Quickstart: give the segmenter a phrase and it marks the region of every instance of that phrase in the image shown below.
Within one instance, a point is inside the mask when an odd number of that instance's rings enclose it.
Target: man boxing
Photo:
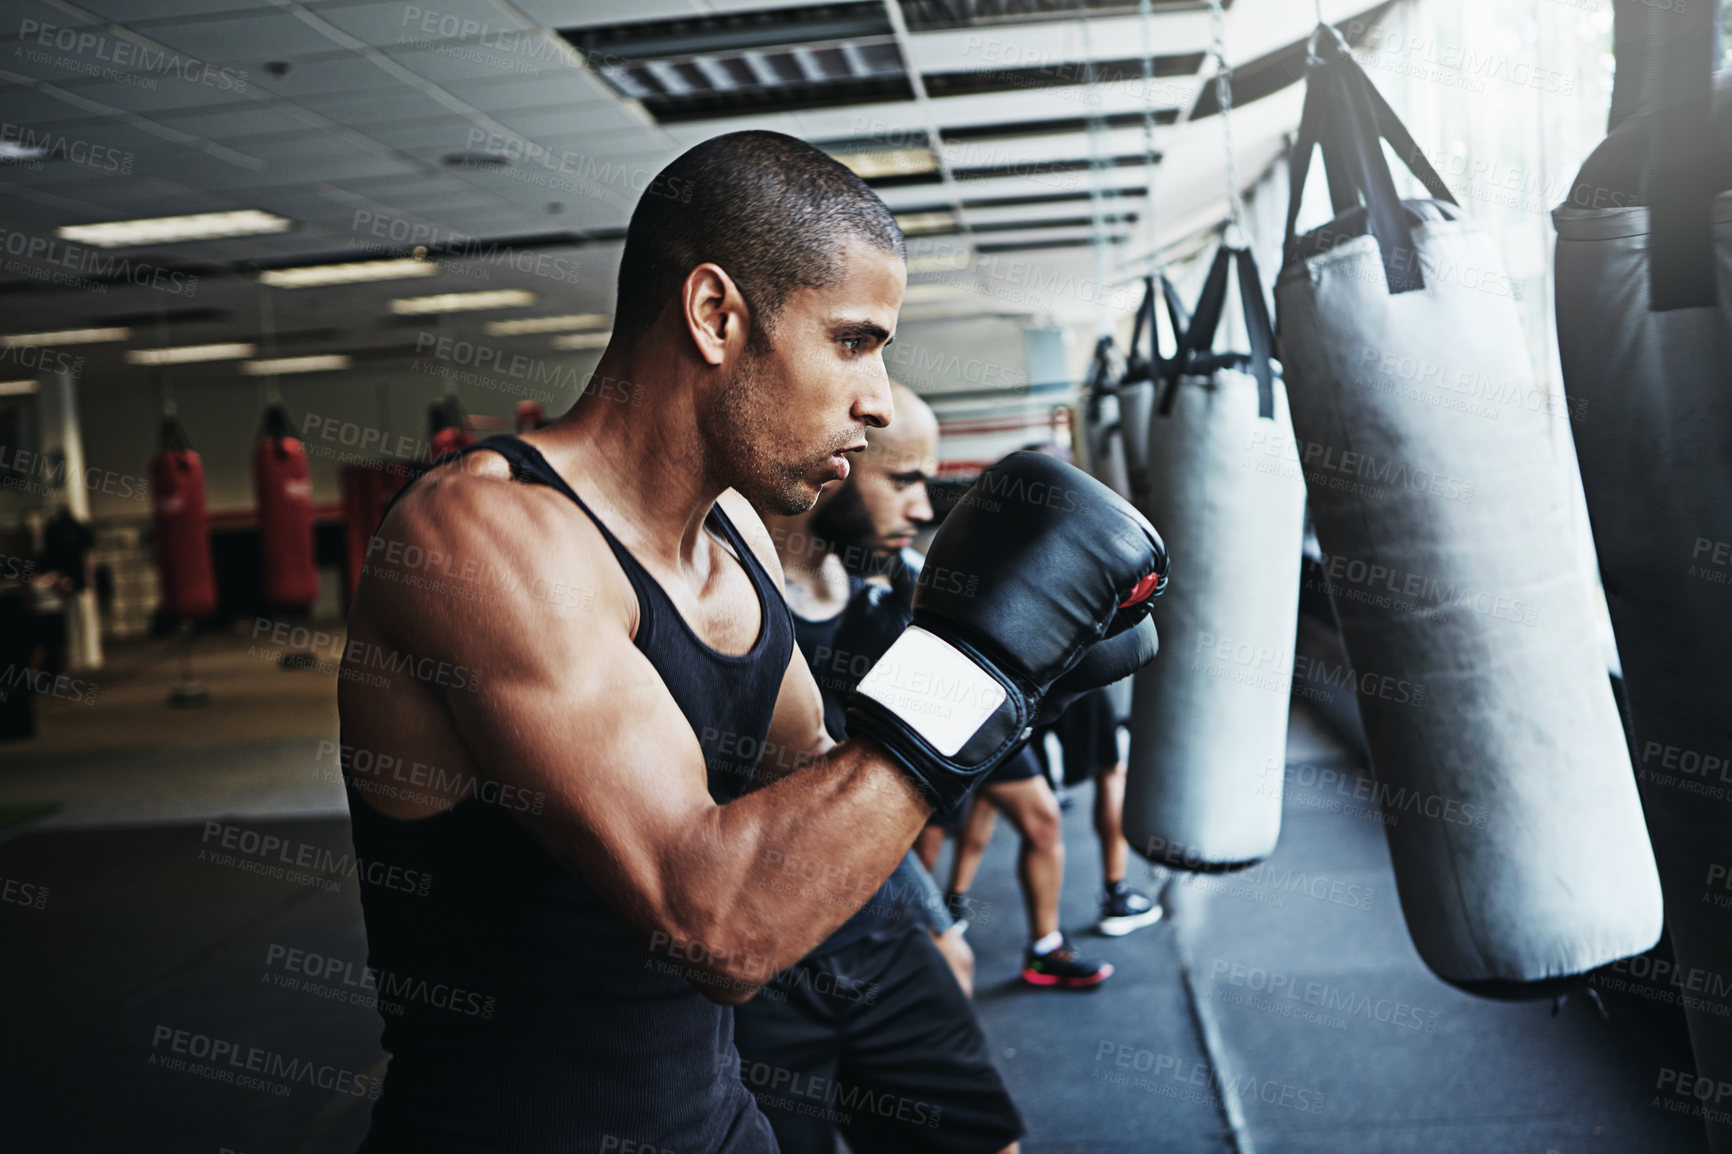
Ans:
[[[863,907],[805,958],[736,1010],[736,1040],[744,1070],[769,1069],[857,1088],[881,1098],[928,1102],[944,1121],[938,1128],[857,1111],[841,1123],[774,1092],[758,1096],[784,1154],[832,1154],[839,1129],[853,1151],[1017,1151],[1023,1122],[993,1062],[967,994],[972,982],[972,954],[926,869],[910,853]],[[810,512],[792,516],[763,512],[782,567],[796,639],[821,692],[827,731],[837,740],[846,739],[845,697],[907,624],[919,557],[908,549],[918,529],[933,519],[925,482],[936,469],[938,423],[915,392],[891,382],[895,422],[866,432],[867,447],[842,483],[827,485]]]
[[[1155,646],[1147,608],[1167,568],[1159,537],[1128,504],[1068,466],[1017,454],[985,478],[976,506],[953,513],[928,562],[976,579],[922,587],[913,622],[850,698],[850,740],[837,747],[823,731],[821,698],[794,646],[773,549],[750,504],[799,513],[893,413],[881,351],[893,334],[906,275],[895,220],[864,183],[815,148],[776,133],[750,132],[710,139],[675,159],[644,191],[625,237],[613,336],[583,399],[547,428],[473,444],[407,488],[384,517],[352,604],[338,702],[371,968],[394,978],[481,998],[411,1000],[387,1014],[383,1043],[393,1055],[364,1150],[593,1150],[642,1143],[682,1151],[774,1151],[775,1139],[742,1080],[731,1009],[833,932],[892,870],[935,805],[955,805],[1059,703],[1147,662]],[[415,766],[419,790],[360,788],[381,765]],[[847,1109],[837,1086],[792,1088],[820,1109]]]

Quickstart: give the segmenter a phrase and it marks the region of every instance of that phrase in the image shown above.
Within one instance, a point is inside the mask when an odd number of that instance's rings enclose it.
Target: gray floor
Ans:
[[[1099,872],[1084,786],[1064,821],[1069,858],[1063,920],[1080,945],[1113,961],[1118,973],[1100,989],[1078,994],[1029,989],[1015,981],[1025,925],[1013,878],[1014,839],[1002,822],[973,893],[982,910],[969,934],[978,958],[977,1003],[1002,1069],[1031,1126],[1025,1151],[1298,1152],[1483,1152],[1666,1154],[1703,1149],[1698,1124],[1651,1104],[1656,1064],[1579,995],[1562,1005],[1493,1003],[1456,992],[1425,972],[1404,931],[1380,825],[1330,808],[1333,794],[1290,794],[1280,849],[1267,865],[1239,878],[1175,878],[1165,887],[1169,919],[1122,940],[1088,936]],[[372,1078],[383,1066],[374,1011],[273,982],[272,950],[307,950],[361,966],[365,951],[353,879],[260,877],[219,860],[200,816],[245,810],[244,828],[341,851],[349,847],[343,819],[264,817],[257,800],[233,806],[232,784],[290,777],[280,796],[302,807],[319,792],[315,746],[294,737],[156,753],[6,754],[7,799],[65,794],[83,820],[13,831],[0,842],[0,876],[32,900],[0,902],[0,977],[8,994],[4,1075],[9,1150],[238,1152],[353,1151],[365,1129],[368,1099],[309,1081],[258,1087],[222,1081],[224,1066],[173,1052],[225,1044],[282,1054],[322,1080]],[[176,797],[155,824],[98,825],[104,779],[142,796]],[[1303,716],[1296,718],[1289,760],[1352,770],[1352,759]],[[183,785],[194,781],[211,789],[201,802]],[[1132,877],[1162,886],[1139,866]]]

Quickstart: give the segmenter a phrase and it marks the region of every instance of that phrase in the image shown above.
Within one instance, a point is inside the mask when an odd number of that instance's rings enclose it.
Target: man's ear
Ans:
[[[707,262],[692,269],[684,282],[681,302],[684,322],[697,350],[709,365],[718,366],[744,349],[750,324],[749,309],[740,290],[729,274],[717,264]]]

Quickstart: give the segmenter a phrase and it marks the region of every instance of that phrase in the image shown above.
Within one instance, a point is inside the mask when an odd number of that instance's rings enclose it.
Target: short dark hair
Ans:
[[[730,273],[753,312],[753,330],[772,325],[788,293],[799,287],[825,287],[841,276],[839,253],[845,238],[856,237],[903,258],[906,254],[902,235],[891,212],[864,181],[822,150],[795,138],[771,131],[744,131],[717,136],[691,148],[667,165],[643,192],[629,223],[619,271],[615,329],[627,335],[648,330],[695,266],[711,261]]]

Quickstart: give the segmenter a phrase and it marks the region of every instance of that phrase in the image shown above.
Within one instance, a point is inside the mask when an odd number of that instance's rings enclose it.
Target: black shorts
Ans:
[[[983,781],[982,786],[1010,783],[1042,776],[1043,764],[1033,749],[1032,741],[1012,756],[990,771]]]
[[[1052,725],[1036,732],[1030,744],[1038,750],[1044,764],[1046,757],[1044,733],[1050,732],[1057,736],[1063,755],[1065,785],[1078,785],[1111,768],[1119,762],[1117,724],[1111,696],[1103,689],[1088,693],[1074,701]]]
[[[964,805],[954,810],[937,810],[928,823],[950,832],[959,832],[968,813],[979,799],[980,789],[991,785],[1012,783],[1042,776],[1045,772],[1044,756],[1037,755],[1032,744],[1025,744],[1021,749],[989,772]]]
[[[735,1041],[741,1057],[740,1076],[774,1129],[783,1154],[833,1154],[838,1129],[856,1154],[908,1152],[996,1152],[1025,1134],[1024,1122],[992,1060],[973,1008],[927,931],[912,928],[868,937],[822,957],[804,959],[735,1011]]]

